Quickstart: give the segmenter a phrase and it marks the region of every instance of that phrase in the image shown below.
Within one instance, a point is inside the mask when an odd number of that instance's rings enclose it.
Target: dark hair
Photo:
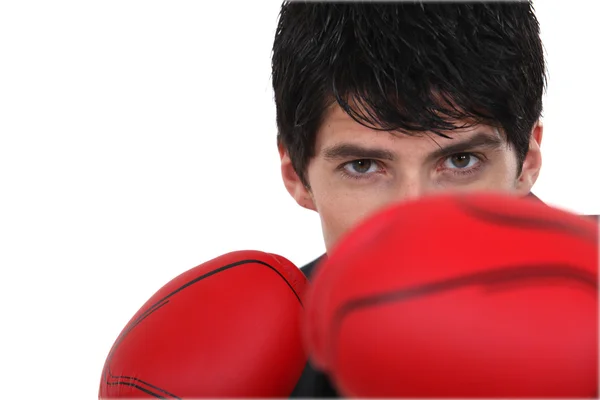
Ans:
[[[430,131],[443,136],[442,131],[483,123],[500,128],[516,151],[520,168],[527,153],[531,130],[541,115],[543,94],[546,84],[544,54],[539,32],[539,26],[531,2],[463,3],[343,3],[286,1],[282,5],[272,53],[272,80],[275,95],[278,141],[289,153],[294,169],[307,187],[306,166],[314,154],[315,137],[327,108],[335,101],[356,121],[372,128],[414,134]],[[457,127],[455,120],[471,122]]]

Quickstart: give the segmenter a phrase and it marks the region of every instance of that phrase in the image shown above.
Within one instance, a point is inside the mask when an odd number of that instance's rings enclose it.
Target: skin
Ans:
[[[305,187],[294,170],[286,150],[280,146],[281,172],[286,189],[300,206],[317,212],[320,217],[326,250],[329,252],[339,239],[355,225],[373,213],[393,202],[399,202],[443,192],[470,191],[491,191],[523,196],[528,194],[537,179],[541,166],[541,156],[540,147],[543,129],[540,121],[533,127],[528,154],[519,175],[516,153],[500,132],[490,126],[480,125],[471,128],[444,132],[453,139],[443,138],[432,133],[416,136],[411,136],[396,132],[377,131],[358,124],[335,103],[327,111],[323,123],[316,136],[315,155],[309,162],[307,169],[307,178],[310,188]]]

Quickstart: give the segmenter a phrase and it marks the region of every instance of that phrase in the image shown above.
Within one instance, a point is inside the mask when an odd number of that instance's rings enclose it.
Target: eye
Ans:
[[[444,163],[444,167],[450,169],[467,169],[472,167],[480,161],[477,157],[472,154],[468,153],[462,153],[454,155],[447,158]]]
[[[344,168],[348,173],[356,175],[362,175],[375,172],[378,170],[378,164],[373,160],[364,159],[360,160],[356,160],[349,162],[344,165]]]

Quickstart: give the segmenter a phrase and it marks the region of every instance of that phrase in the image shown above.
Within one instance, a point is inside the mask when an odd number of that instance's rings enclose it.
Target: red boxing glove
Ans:
[[[181,274],[163,287],[137,312],[118,337],[107,358],[102,374],[99,393],[99,398],[142,398],[147,397],[174,398],[226,397],[285,397],[290,395],[301,374],[307,359],[303,350],[299,324],[307,282],[302,272],[285,258],[257,251],[240,251],[221,256]]]
[[[362,223],[341,241],[317,271],[307,299],[305,329],[305,338],[311,359],[316,366],[329,374],[340,392],[351,397],[598,397],[598,227],[595,222],[530,200],[496,194],[471,194],[433,197],[391,206]]]

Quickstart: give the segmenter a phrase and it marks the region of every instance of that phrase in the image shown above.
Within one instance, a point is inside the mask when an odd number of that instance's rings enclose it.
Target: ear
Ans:
[[[531,135],[528,152],[523,163],[522,171],[517,181],[517,187],[518,191],[524,194],[528,194],[538,178],[542,164],[541,145],[543,134],[543,126],[541,121],[538,121],[532,130]]]
[[[291,160],[288,153],[281,144],[278,144],[278,148],[281,161],[281,171],[284,184],[288,192],[300,206],[311,210],[316,211],[314,200],[311,193],[304,185],[293,167]]]

